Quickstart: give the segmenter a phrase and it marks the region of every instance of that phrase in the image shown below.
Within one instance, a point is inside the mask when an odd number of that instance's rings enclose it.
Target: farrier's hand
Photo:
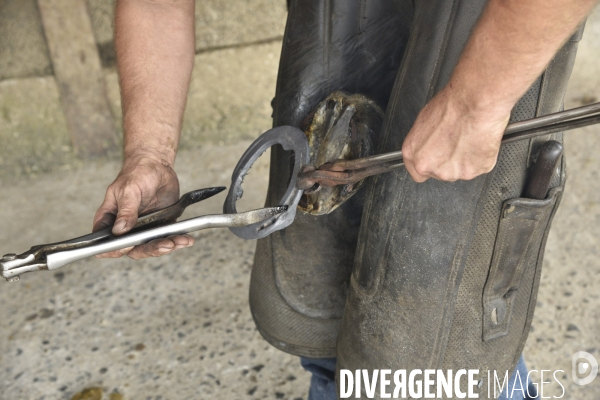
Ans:
[[[446,181],[469,180],[489,171],[495,166],[503,134],[509,119],[510,112],[503,109],[495,110],[488,108],[478,110],[461,100],[460,96],[454,93],[451,87],[447,86],[434,97],[421,111],[405,140],[402,148],[405,165],[412,178],[417,182],[423,182],[430,178]]]
[[[93,230],[96,231],[112,225],[114,235],[122,235],[129,231],[136,223],[138,215],[152,210],[167,207],[178,201],[179,197],[179,183],[175,172],[168,163],[146,155],[126,157],[122,169],[116,179],[107,189],[104,201],[95,214]],[[127,255],[131,258],[136,259],[161,256],[176,250],[193,245],[194,239],[188,235],[179,235],[152,241],[146,244],[99,255],[98,258],[114,258]]]

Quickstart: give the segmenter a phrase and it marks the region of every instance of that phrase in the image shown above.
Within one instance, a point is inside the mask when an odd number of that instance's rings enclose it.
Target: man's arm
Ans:
[[[474,30],[448,84],[421,111],[403,144],[403,155],[407,170],[415,181],[422,182],[430,178],[451,181],[462,179],[468,180],[491,170],[496,162],[503,133],[509,119],[512,107],[527,90],[593,7],[597,0],[490,0],[480,20]]]
[[[195,55],[194,30],[194,0],[118,0],[115,13],[115,41],[122,99],[124,139],[124,158],[122,168],[116,180],[108,187],[104,201],[96,213],[94,220],[94,231],[114,224],[113,233],[119,235],[126,233],[136,224],[138,214],[175,203],[179,196],[179,183],[173,168],[178,145],[182,119]],[[144,245],[102,255],[106,257],[118,257],[127,254],[134,259],[162,255],[193,244],[192,236],[182,235],[154,241]]]

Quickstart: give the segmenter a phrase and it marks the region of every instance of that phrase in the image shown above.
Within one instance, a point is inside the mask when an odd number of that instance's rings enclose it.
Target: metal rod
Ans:
[[[544,126],[539,126],[520,131],[510,133],[505,135],[502,140],[502,143],[509,143],[518,140],[523,140],[532,138],[537,136],[565,131],[600,123],[600,114],[595,115],[590,115],[577,118]]]
[[[357,169],[366,168],[375,165],[402,160],[402,150],[374,155],[352,160],[337,160],[333,162],[327,163],[318,168],[333,171],[342,171],[348,169]]]
[[[286,207],[272,207],[234,214],[227,214],[209,215],[193,218],[172,224],[136,233],[129,234],[96,244],[81,248],[48,254],[46,257],[47,270],[53,270],[75,261],[100,254],[133,246],[143,244],[155,239],[162,238],[173,235],[184,234],[198,230],[211,228],[244,226],[263,221],[279,214],[285,211]]]
[[[584,116],[588,116],[600,112],[600,102],[592,104],[555,113],[509,124],[505,131],[505,135],[509,135],[514,133],[532,129],[534,129],[550,125],[560,122]]]

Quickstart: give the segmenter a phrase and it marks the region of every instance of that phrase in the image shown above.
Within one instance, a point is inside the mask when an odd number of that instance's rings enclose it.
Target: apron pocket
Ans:
[[[538,261],[538,255],[544,238],[550,227],[549,220],[555,205],[562,191],[561,186],[550,190],[546,199],[540,200],[525,198],[517,198],[506,200],[503,204],[489,275],[483,292],[483,340],[488,341],[508,334],[513,306],[513,302],[519,288],[519,284],[525,270],[528,266],[535,267]]]

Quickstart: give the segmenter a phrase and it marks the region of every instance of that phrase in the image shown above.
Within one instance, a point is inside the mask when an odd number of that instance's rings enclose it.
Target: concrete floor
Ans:
[[[167,257],[136,263],[129,260],[86,260],[54,272],[31,274],[15,284],[2,284],[0,291],[0,328],[6,340],[0,342],[0,399],[70,399],[73,394],[87,387],[102,387],[107,395],[115,390],[129,399],[153,399],[306,398],[308,375],[300,369],[298,359],[275,350],[263,340],[255,329],[247,304],[247,294],[254,242],[241,240],[225,230],[210,230],[196,234],[197,246]],[[0,198],[0,220],[3,224],[0,240],[4,251],[20,251],[33,243],[41,243],[84,233],[90,229],[90,218],[106,187],[118,171],[118,162],[104,164],[90,165],[71,172],[15,184],[8,194]],[[180,154],[177,167],[184,191],[207,186],[229,184],[231,170],[249,143],[245,141],[232,146],[215,146]],[[260,207],[266,186],[267,163],[265,156],[254,169],[254,183],[247,186],[245,209]],[[184,218],[207,213],[220,213],[223,199],[222,195],[189,209]],[[21,205],[24,198],[29,199],[27,209]],[[197,159],[204,160],[198,169]]]
[[[241,240],[223,229],[198,233],[196,246],[163,258],[137,262],[126,260],[85,260],[53,272],[26,274],[18,284],[0,283],[0,331],[5,339],[0,342],[0,399],[68,399],[85,388],[100,387],[106,399],[118,392],[126,399],[208,399],[257,398],[306,399],[308,376],[300,367],[296,358],[271,348],[257,333],[247,306],[247,290],[254,243]],[[571,131],[565,139],[570,175],[566,193],[550,234],[533,328],[524,353],[530,368],[565,371],[558,375],[567,390],[563,399],[594,400],[600,399],[600,378],[581,388],[571,382],[571,356],[582,349],[600,358],[600,266],[598,248],[600,233],[600,127]],[[176,166],[184,191],[215,185],[228,185],[232,168],[253,137],[269,127],[269,103],[273,94],[280,41],[212,51],[198,54],[181,150]],[[1,253],[22,252],[32,245],[69,238],[89,232],[93,214],[120,165],[116,159],[87,164],[59,155],[67,151],[48,137],[28,162],[23,162],[24,180],[1,174],[0,219]],[[52,77],[4,80],[0,84],[0,137],[3,146],[13,150],[0,154],[0,165],[24,145],[24,136],[34,145],[47,127],[62,131]],[[600,98],[600,66],[596,65],[600,47],[600,13],[596,12],[588,23],[566,99],[566,109]],[[259,207],[265,195],[267,164],[264,156],[245,186],[244,209]],[[190,208],[186,216],[220,212],[223,195]],[[62,162],[43,167],[31,170],[35,157],[50,148]],[[118,89],[113,69],[105,70],[113,107],[118,112]],[[560,388],[550,385],[545,390],[545,396],[560,396]],[[36,110],[35,122],[25,117]]]

